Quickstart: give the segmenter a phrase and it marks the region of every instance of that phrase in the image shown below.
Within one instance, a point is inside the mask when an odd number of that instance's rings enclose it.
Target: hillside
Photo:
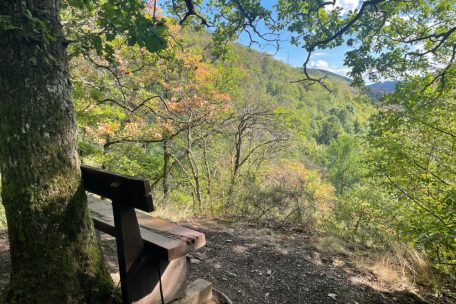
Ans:
[[[398,83],[398,81],[386,81],[384,82],[376,83],[368,85],[367,88],[367,93],[373,100],[377,100],[382,97],[386,94],[390,94],[394,92]]]
[[[315,1],[205,0],[5,0],[0,8],[0,304],[349,304],[454,304],[456,295],[456,0],[321,0]]]
[[[317,69],[309,69],[311,75],[317,77],[327,76],[326,83],[332,92],[329,92],[318,84],[308,85],[309,83],[305,81],[293,83],[304,78],[302,69],[293,67],[273,58],[270,54],[259,52],[239,44],[233,44],[226,60],[220,64],[225,67],[229,66],[249,75],[249,82],[255,83],[275,100],[289,109],[300,109],[308,115],[314,134],[318,133],[322,127],[322,121],[330,119],[335,109],[342,110],[349,109],[352,115],[348,115],[351,123],[357,120],[362,124],[366,122],[373,110],[372,106],[365,99],[359,89],[350,86],[351,79],[328,71]],[[207,34],[190,35],[185,38],[189,39],[203,50],[211,41]]]
[[[391,93],[394,92],[395,89],[398,82],[396,81],[385,81],[385,82],[370,84],[372,85],[368,85],[369,88],[376,90],[383,91],[387,93]]]
[[[74,62],[75,97],[80,131],[81,152],[86,162],[129,174],[139,174],[152,178],[159,204],[164,196],[173,198],[173,205],[166,204],[167,209],[172,208],[176,212],[189,212],[197,205],[205,212],[215,212],[232,200],[249,207],[244,212],[261,214],[264,207],[252,202],[258,198],[249,197],[247,187],[255,187],[254,193],[265,195],[270,191],[264,182],[271,170],[288,170],[289,166],[297,166],[304,171],[295,170],[297,179],[301,180],[305,171],[310,170],[317,184],[331,191],[331,185],[322,177],[326,167],[324,156],[327,146],[344,135],[357,136],[367,133],[367,122],[374,108],[359,91],[351,86],[347,78],[320,70],[311,71],[317,77],[329,76],[325,81],[331,92],[317,84],[309,86],[305,81],[292,83],[303,78],[302,70],[289,66],[265,54],[234,43],[224,60],[211,60],[208,44],[211,38],[206,34],[185,33],[181,40],[189,45],[173,55],[176,61],[166,61],[159,57],[150,57],[143,65],[154,67],[149,70],[137,70],[137,62],[144,59],[127,48],[118,51],[122,66],[113,66],[123,78],[116,79],[81,61]],[[168,143],[171,155],[184,155],[186,146],[194,150],[191,156],[164,161],[163,136],[172,136]],[[285,197],[271,215],[285,217],[290,211],[290,197]],[[203,134],[194,142],[188,142],[182,131],[188,128],[187,119],[195,120],[194,135]],[[153,100],[139,111],[128,111],[128,107],[140,108],[150,96],[162,96],[162,105]],[[162,178],[165,165],[170,167],[163,190]],[[86,83],[99,83],[100,89],[87,89]],[[107,141],[116,143],[108,149],[104,149]],[[184,100],[187,105],[179,106],[175,100]],[[122,71],[129,69],[136,71],[127,75]],[[99,100],[118,101],[103,104]],[[238,212],[238,206],[232,206],[234,212]],[[163,83],[163,74],[169,81]],[[168,119],[168,125],[161,124]],[[142,145],[145,140],[151,144]],[[293,216],[287,219],[296,220]]]
[[[331,93],[318,84],[308,85],[306,81],[295,83],[293,82],[304,78],[301,69],[291,67],[267,54],[258,52],[236,44],[232,49],[233,57],[226,64],[238,65],[253,74],[259,84],[275,100],[289,109],[301,110],[308,117],[311,128],[310,132],[319,143],[327,144],[337,135],[324,139],[318,138],[325,129],[325,122],[332,121],[343,126],[337,136],[343,133],[355,133],[353,125],[358,124],[364,128],[367,120],[373,112],[373,108],[370,103],[366,101],[359,89],[350,86],[350,79],[324,70],[310,70],[312,76],[319,77],[327,76],[325,82],[331,90]]]

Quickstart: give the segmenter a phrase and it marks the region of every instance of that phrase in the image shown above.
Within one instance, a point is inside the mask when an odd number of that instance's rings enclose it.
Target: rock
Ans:
[[[198,279],[188,285],[187,292],[184,298],[177,300],[172,302],[172,304],[199,304],[208,303],[212,298],[212,283],[208,281],[202,279]]]

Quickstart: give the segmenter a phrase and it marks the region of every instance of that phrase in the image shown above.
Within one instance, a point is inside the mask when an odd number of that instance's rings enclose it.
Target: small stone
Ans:
[[[190,261],[191,264],[198,264],[202,262],[200,260],[195,258],[191,258]]]

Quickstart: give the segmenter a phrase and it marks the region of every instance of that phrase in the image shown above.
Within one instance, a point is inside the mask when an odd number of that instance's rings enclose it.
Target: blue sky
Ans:
[[[334,49],[316,50],[313,54],[309,66],[311,68],[317,68],[326,70],[345,76],[348,70],[347,68],[343,66],[344,54],[350,48],[347,46],[342,46]],[[287,42],[291,34],[286,32],[281,35],[281,40],[285,40],[280,43],[280,49],[276,51],[275,47],[262,45],[263,46],[252,46],[252,48],[265,52],[273,54],[274,58],[278,59],[295,67],[301,67],[303,64],[306,57],[306,51]],[[343,8],[343,13],[358,7],[360,3],[360,0],[336,0],[337,5]],[[239,39],[240,44],[248,45],[249,41],[247,34],[243,34]],[[276,1],[274,0],[262,0],[262,2],[267,8],[271,8]]]

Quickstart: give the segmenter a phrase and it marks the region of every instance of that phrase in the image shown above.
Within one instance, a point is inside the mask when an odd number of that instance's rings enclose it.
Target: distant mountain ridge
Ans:
[[[367,92],[366,92],[372,99],[377,100],[378,100],[386,94],[391,94],[395,92],[396,87],[398,83],[398,81],[386,81],[384,82],[376,83],[366,86],[367,88]]]
[[[371,84],[367,86],[373,90],[382,91],[385,93],[393,93],[395,90],[398,81],[386,81],[384,82]]]

